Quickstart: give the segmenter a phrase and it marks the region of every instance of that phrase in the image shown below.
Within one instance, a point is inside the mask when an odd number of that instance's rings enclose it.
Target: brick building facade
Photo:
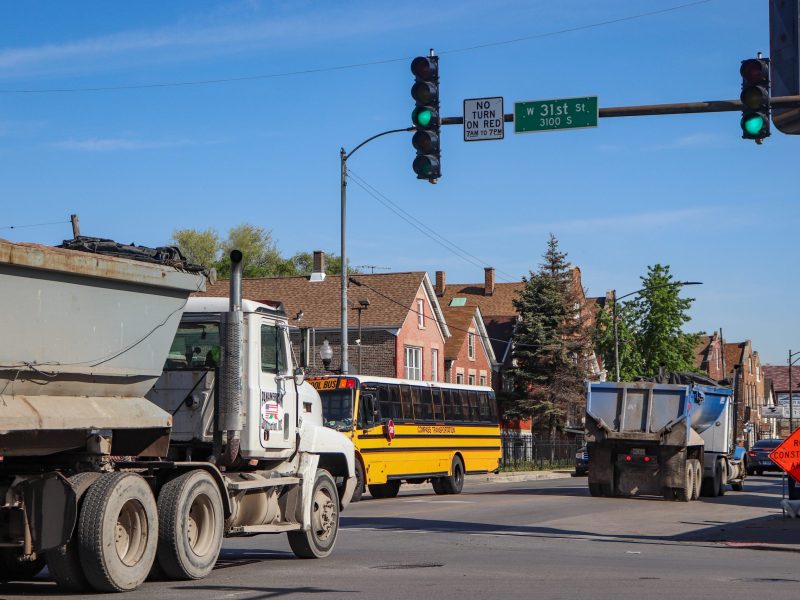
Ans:
[[[445,382],[492,386],[493,371],[498,367],[479,308],[475,306],[451,306],[442,308],[452,335],[445,344]]]

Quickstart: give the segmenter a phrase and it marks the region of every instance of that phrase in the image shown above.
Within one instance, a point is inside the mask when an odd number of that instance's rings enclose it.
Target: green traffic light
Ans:
[[[761,115],[755,114],[743,118],[741,124],[742,129],[749,135],[755,136],[761,133],[764,126],[764,119]]]
[[[433,116],[432,111],[426,108],[420,109],[415,109],[412,114],[412,120],[415,125],[425,128],[429,126],[432,120]]]

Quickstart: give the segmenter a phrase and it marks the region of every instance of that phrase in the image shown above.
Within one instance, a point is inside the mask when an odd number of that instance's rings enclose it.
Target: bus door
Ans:
[[[288,329],[282,324],[262,317],[260,325],[260,369],[259,373],[260,413],[260,438],[261,446],[266,449],[291,449],[295,442],[295,425],[297,401],[295,388],[287,359],[288,339]]]
[[[386,393],[387,384],[366,384],[362,383],[359,390],[357,408],[356,427],[358,441],[357,445],[365,465],[367,483],[386,483],[386,459],[384,450],[387,446],[387,440],[385,436],[384,425],[380,409],[380,393]]]

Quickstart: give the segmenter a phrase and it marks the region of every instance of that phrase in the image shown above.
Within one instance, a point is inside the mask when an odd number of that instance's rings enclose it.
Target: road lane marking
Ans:
[[[415,499],[413,500],[405,500],[404,503],[419,503],[434,504],[432,503],[441,504],[471,504],[475,501],[455,500],[431,500]]]

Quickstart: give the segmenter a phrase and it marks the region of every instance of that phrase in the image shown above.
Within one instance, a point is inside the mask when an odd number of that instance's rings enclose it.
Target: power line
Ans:
[[[61,224],[68,224],[72,221],[59,221],[57,222],[40,223],[32,224],[18,225],[0,226],[0,229],[7,229],[11,230],[15,229],[30,228],[36,227],[49,226]]]
[[[452,253],[475,266],[481,268],[492,266],[488,263],[475,256],[443,236],[409,213],[400,207],[354,172],[348,168],[349,178],[371,196],[419,231]],[[497,272],[508,276],[507,282],[519,281],[509,274],[497,269]]]
[[[449,329],[473,334],[479,338],[500,343],[507,344],[509,340],[498,338],[494,338],[488,335],[484,336],[475,332],[471,332],[467,329],[460,328],[452,325],[448,325],[439,319],[434,314],[429,315],[409,307],[404,303],[399,301],[364,282],[357,279],[349,275],[348,279],[350,283],[360,287],[365,287],[387,300],[404,308],[409,312],[416,315],[421,315],[425,317],[433,318],[440,326],[444,324]],[[516,347],[551,349],[557,349],[562,347],[558,345],[529,344],[515,343]]]
[[[281,78],[355,69],[407,61],[414,57],[402,57],[327,67],[312,68],[286,72],[245,76],[171,82],[136,84],[113,86],[95,86],[64,88],[22,89],[0,89],[0,94],[34,94],[118,91],[201,86]],[[441,51],[440,55],[454,54],[513,44],[587,30],[659,15],[693,7],[715,1],[716,0],[695,0],[695,1],[660,9],[578,26],[532,35]]]

